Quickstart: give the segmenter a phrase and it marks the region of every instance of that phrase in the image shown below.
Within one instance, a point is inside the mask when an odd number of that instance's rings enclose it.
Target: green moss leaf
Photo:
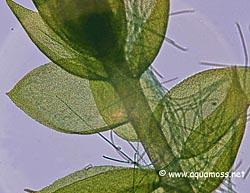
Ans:
[[[213,177],[209,178],[201,177],[199,179],[193,178],[187,178],[187,180],[192,187],[194,192],[201,192],[208,193],[216,189],[224,179],[225,173],[229,171],[235,159],[245,130],[247,109],[250,103],[249,96],[249,82],[245,81],[250,77],[250,72],[249,68],[238,68],[228,68],[204,71],[188,78],[173,88],[166,94],[157,107],[155,111],[162,121],[162,129],[167,141],[171,148],[176,158],[176,162],[166,168],[167,171],[173,171],[176,165],[180,165],[182,172],[193,172],[215,172],[219,172],[220,177]],[[170,185],[174,183],[174,180],[168,182]]]
[[[118,135],[127,140],[132,141],[138,140],[135,132],[132,126],[129,122],[122,103],[110,83],[103,81],[96,81],[79,78],[65,71],[53,63],[49,63],[34,70],[24,77],[14,88],[8,95],[14,101],[17,106],[23,110],[30,116],[41,123],[53,129],[67,133],[88,134],[113,129]],[[143,76],[141,83],[145,93],[148,97],[152,96],[152,76],[151,72],[147,72],[148,75]],[[160,98],[162,91],[157,94],[158,98],[154,99],[150,104],[155,104]]]
[[[68,40],[62,38],[56,33],[46,24],[42,18],[39,13],[29,10],[15,3],[11,0],[7,0],[8,5],[21,23],[24,28],[29,36],[42,52],[47,56],[54,62],[69,72],[84,78],[93,79],[104,79],[108,77],[101,63],[91,56],[86,52],[81,52],[73,47]]]
[[[61,37],[70,45],[78,50],[89,53],[94,57],[100,60],[106,58],[121,56],[123,51],[122,47],[126,37],[126,19],[124,6],[122,1],[110,0],[104,0],[94,1],[90,0],[86,1],[76,0],[73,2],[70,0],[33,0],[40,14],[46,23]]]
[[[40,193],[67,193],[71,192],[84,193],[93,192],[108,193],[106,192],[120,193],[135,192],[142,193],[149,192],[153,191],[158,184],[158,177],[156,173],[152,170],[147,170],[128,168],[104,166],[99,166],[79,171],[74,173],[59,180],[55,182],[49,186],[37,192]]]
[[[124,1],[128,23],[127,24],[127,35],[125,47],[125,57],[131,71],[133,72],[134,76],[140,76],[151,64],[155,58],[160,48],[165,37],[166,29],[168,21],[169,5],[169,0],[153,0],[143,1],[137,0],[133,1],[129,0],[128,1]]]
[[[108,130],[126,124],[126,120],[121,120],[124,122],[116,122],[108,126],[100,114],[92,94],[89,84],[89,80],[80,78],[65,71],[53,63],[49,63],[34,70],[24,77],[11,91],[8,95],[15,103],[19,107],[23,110],[30,116],[41,123],[53,129],[67,133],[88,134]]]
[[[193,157],[194,155],[198,155],[207,151],[213,147],[227,132],[240,118],[243,114],[245,115],[249,104],[247,98],[240,85],[237,74],[236,69],[234,69],[231,76],[231,81],[230,86],[227,92],[227,94],[224,100],[207,118],[202,121],[198,127],[193,129],[185,142],[185,146],[183,148],[181,156],[184,157]],[[204,138],[207,141],[204,144]]]
[[[197,156],[193,156],[192,158],[186,159],[181,159],[180,161],[183,171],[190,173],[191,172],[196,172],[196,175],[208,175],[210,172],[210,177],[202,177],[202,176],[195,178],[188,178],[189,182],[193,187],[194,192],[200,192],[209,193],[216,189],[223,181],[226,176],[228,176],[230,170],[235,160],[242,138],[244,133],[246,121],[246,113],[244,113],[241,118],[238,119],[227,131],[223,137],[219,140],[206,152]],[[203,142],[206,143],[206,141]]]
[[[164,39],[168,18],[169,1],[163,0],[158,1],[154,0],[149,0],[142,6],[140,0],[132,1],[102,0],[97,2],[92,0],[84,1],[80,1],[60,0],[33,0],[38,10],[38,13],[27,9],[15,3],[11,0],[6,1],[23,26],[32,40],[39,48],[44,53],[55,63],[71,73],[84,78],[99,80],[109,78],[106,72],[118,65],[120,69],[131,76],[139,78],[144,71],[150,66],[157,54]]]

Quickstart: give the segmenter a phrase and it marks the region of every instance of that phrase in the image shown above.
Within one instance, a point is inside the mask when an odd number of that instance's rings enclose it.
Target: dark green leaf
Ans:
[[[119,66],[120,69],[131,76],[139,78],[144,71],[151,65],[157,54],[164,39],[168,19],[169,1],[165,0],[158,1],[154,0],[147,1],[142,4],[140,0],[130,1],[102,0],[97,2],[92,0],[84,1],[80,1],[60,0],[33,0],[38,9],[38,13],[31,11],[15,3],[11,0],[6,1],[23,26],[32,40],[39,48],[44,53],[55,63],[71,73],[84,78],[99,80],[109,78],[106,73],[115,66]]]
[[[92,0],[74,0],[74,3],[70,0],[33,0],[40,14],[46,23],[66,42],[72,47],[81,52],[86,52],[99,60],[103,61],[107,59],[111,62],[110,59],[123,55],[123,47],[126,37],[126,19],[124,6],[122,1],[112,0],[100,0],[96,1]]]
[[[107,75],[101,63],[87,53],[85,52],[80,52],[71,46],[70,42],[63,39],[59,36],[46,24],[38,13],[27,9],[15,3],[11,0],[7,0],[8,4],[32,40],[39,48],[42,52],[46,55],[54,62],[58,65],[62,67],[69,72],[84,78],[93,79],[106,79]]]

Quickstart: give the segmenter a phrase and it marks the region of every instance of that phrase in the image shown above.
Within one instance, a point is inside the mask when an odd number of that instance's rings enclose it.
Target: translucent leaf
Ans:
[[[94,133],[107,130],[126,124],[126,121],[122,122],[117,122],[111,125],[107,125],[100,114],[98,110],[89,85],[89,80],[80,78],[65,71],[53,63],[49,63],[34,70],[24,77],[11,91],[8,95],[15,103],[19,107],[23,110],[30,116],[41,123],[51,128],[62,132],[69,133],[85,134]]]
[[[160,114],[162,121],[162,129],[167,141],[171,148],[176,158],[176,162],[166,168],[167,171],[173,171],[177,164],[181,167],[183,172],[200,172],[200,174],[206,172],[219,172],[220,175],[225,175],[230,169],[236,157],[245,129],[247,109],[250,103],[249,96],[249,91],[250,87],[248,79],[250,76],[250,68],[236,68],[210,70],[199,73],[185,80],[170,90],[164,97],[157,107],[154,113]],[[203,192],[208,193],[214,190],[218,187],[226,176],[208,178],[202,177],[198,179],[194,178],[186,178],[193,188],[193,192]],[[174,182],[169,181],[170,185]]]
[[[212,172],[211,177],[199,177],[198,180],[195,178],[189,178],[189,183],[193,185],[194,192],[200,192],[209,193],[216,189],[223,181],[227,175],[233,164],[237,155],[240,144],[245,130],[246,122],[246,113],[244,113],[241,118],[240,118],[230,127],[222,138],[216,142],[216,144],[209,149],[209,151],[200,155],[187,159],[181,159],[180,162],[181,166],[185,172],[199,172],[199,174],[207,174]],[[206,139],[204,139],[203,143],[207,143]]]
[[[198,155],[207,151],[212,148],[213,145],[215,145],[235,123],[242,115],[246,113],[249,104],[247,98],[245,94],[242,90],[235,69],[231,76],[232,80],[230,84],[230,88],[228,89],[227,94],[223,102],[218,106],[216,110],[203,120],[198,127],[193,129],[185,142],[185,145],[182,151],[181,157],[193,157],[194,155]],[[207,141],[204,144],[204,138]]]
[[[158,177],[156,173],[152,170],[147,170],[128,168],[115,167],[105,166],[100,166],[98,167],[94,167],[89,169],[85,169],[74,173],[59,180],[55,182],[49,186],[37,192],[40,193],[64,193],[75,192],[80,193],[93,192],[108,193],[106,192],[119,193],[136,192],[141,193],[150,192],[154,190],[155,186],[157,187],[158,182]]]
[[[127,140],[132,141],[138,140],[135,132],[127,117],[122,103],[113,88],[108,82],[100,81],[90,81],[86,79],[82,79],[68,73],[51,62],[34,70],[26,76],[15,87],[8,95],[16,104],[19,107],[32,117],[41,123],[51,128],[62,132],[84,134],[94,133],[111,129],[115,130],[117,134]],[[152,86],[152,75],[150,71],[150,76],[145,76],[141,81],[145,94],[152,97],[152,88],[148,85]],[[158,93],[158,98],[154,99],[152,104],[159,100],[162,92]]]
[[[112,86],[109,82],[99,81],[90,81],[90,87],[99,111],[105,121],[108,125],[114,125],[122,123],[127,123],[119,127],[115,128],[114,127],[114,131],[121,137],[126,140],[130,141],[134,141],[138,140],[137,135],[133,127],[128,120],[127,114],[125,110],[122,102]]]
[[[10,0],[6,0],[10,7],[20,21],[31,38],[44,53],[54,62],[71,73],[88,79],[101,80],[107,80],[108,76],[104,68],[103,63],[92,54],[91,49],[81,49],[85,44],[79,47],[78,43],[82,41],[78,30],[83,29],[79,24],[83,13],[84,16],[109,12],[111,11],[115,16],[109,16],[118,21],[112,23],[118,27],[117,23],[126,23],[121,13],[116,10],[121,10],[120,3],[116,1],[103,1],[99,4],[93,1],[76,1],[73,3],[67,0],[61,1],[34,0],[39,12],[37,13],[29,10],[17,4]],[[159,1],[151,0],[141,4],[141,1],[135,0],[124,2],[127,24],[126,41],[123,41],[121,35],[120,40],[124,48],[124,57],[126,61],[120,62],[116,61],[114,65],[121,65],[121,69],[127,62],[134,75],[138,77],[147,69],[157,54],[165,35],[166,28],[168,17],[169,2],[164,0]],[[138,139],[131,125],[124,125],[124,132],[117,131],[118,134],[126,139],[133,140]],[[107,65],[112,65],[112,58],[109,57]],[[103,51],[108,50],[108,45],[103,44]],[[66,25],[68,18],[73,27]],[[89,9],[84,10],[83,5],[88,4]],[[159,101],[153,99],[155,104]],[[103,34],[98,32],[98,34],[104,37]],[[104,117],[109,117],[109,115],[104,115]],[[76,32],[78,34],[71,35]],[[111,52],[116,56],[115,52]]]
[[[118,122],[123,122],[128,120],[124,107],[119,97],[112,86],[108,82],[92,81],[90,83],[94,98],[95,98],[99,111],[102,115],[104,119],[108,124],[112,125]],[[156,78],[151,69],[148,69],[141,77],[140,81],[141,85],[141,89],[144,93],[147,99],[152,111],[153,111],[155,107],[160,100],[164,95],[164,90],[161,85]],[[130,141],[138,141],[137,135],[132,125],[130,123],[114,129],[117,134],[124,139]],[[134,92],[139,92],[138,90]],[[126,100],[126,98],[123,99]],[[132,93],[135,94],[137,93]]]
[[[159,102],[163,97],[165,94],[165,89],[158,80],[157,78],[152,71],[152,70],[150,67],[149,69],[145,71],[142,75],[140,79],[141,86],[144,93],[152,110],[153,111]]]
[[[91,89],[96,102],[97,103],[99,112],[101,113],[105,121],[109,124],[111,124],[123,122],[128,120],[128,118],[122,102],[121,102],[120,98],[116,92],[113,87],[109,82],[97,81],[91,81],[90,83],[90,87]]]
[[[119,58],[127,62],[114,65],[129,66],[130,71],[136,76],[139,76],[149,67],[156,56],[164,39],[168,18],[169,6],[169,2],[164,0],[157,1],[155,0],[150,0],[143,2],[140,0],[135,0],[121,1],[111,0],[91,1],[74,1],[74,3],[70,0],[33,0],[41,15],[48,25],[62,38],[69,41],[72,46],[78,49],[88,50],[93,56],[103,60],[109,59],[110,66]]]
[[[159,106],[162,106],[163,109],[162,114],[162,128],[168,142],[171,146],[176,156],[180,156],[180,153],[187,138],[193,130],[199,126],[206,118],[214,112],[214,119],[216,114],[215,112],[219,107],[226,100],[229,91],[232,86],[232,68],[227,68],[225,69],[221,69],[205,71],[197,74],[183,81],[179,84],[174,87],[167,93]],[[243,87],[243,81],[242,77],[245,72],[245,68],[237,68],[237,72],[241,87],[246,95],[248,95],[248,102],[249,100],[249,83],[245,90]],[[237,94],[234,94],[235,102],[231,105],[236,105],[238,98]],[[247,71],[249,78],[250,76],[250,72],[248,68]],[[237,86],[233,86],[236,90]],[[240,110],[244,111],[245,108]],[[221,119],[224,117],[220,117]]]
[[[7,0],[7,2],[13,12],[21,23],[24,28],[32,40],[44,54],[48,56],[53,62],[62,67],[69,72],[84,78],[93,79],[104,79],[107,75],[101,63],[91,56],[85,52],[80,52],[71,46],[69,42],[59,36],[46,24],[38,13],[27,9],[17,4],[10,0]]]
[[[128,0],[124,1],[127,19],[127,35],[125,47],[125,57],[127,62],[130,66],[130,71],[132,71],[135,76],[139,76],[150,66],[157,54],[160,48],[165,37],[166,29],[168,21],[169,5],[169,0],[149,0],[145,1],[137,0]]]
[[[154,0],[143,2],[139,0],[120,1],[112,0],[102,0],[97,2],[92,0],[84,1],[80,1],[60,0],[33,0],[38,9],[38,13],[31,11],[17,4],[10,0],[6,1],[23,26],[33,41],[43,53],[47,55],[52,61],[66,70],[74,74],[84,78],[101,80],[108,78],[107,73],[114,67],[118,66],[122,71],[130,76],[139,78],[144,71],[151,65],[159,50],[164,39],[168,18],[169,1],[163,0],[158,1]]]

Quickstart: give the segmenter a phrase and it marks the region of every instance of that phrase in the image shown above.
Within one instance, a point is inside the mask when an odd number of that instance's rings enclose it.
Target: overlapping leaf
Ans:
[[[126,37],[126,19],[124,6],[122,1],[111,0],[87,1],[75,0],[73,4],[71,0],[33,0],[33,1],[37,8],[39,13],[43,19],[50,27],[54,31],[68,44],[81,52],[86,52],[90,55],[102,61],[107,59],[112,60],[112,57],[116,58],[123,55],[123,47]]]
[[[110,17],[118,21],[112,22],[114,26],[103,26],[106,28],[110,27],[113,29],[105,29],[121,33],[119,39],[116,43],[118,47],[123,44],[125,58],[132,65],[129,67],[137,77],[149,66],[158,52],[166,30],[169,2],[164,0],[162,1],[149,0],[144,4],[137,0],[125,1],[123,5],[116,1],[111,1],[107,2],[104,0],[102,4],[91,1],[77,1],[73,2],[66,0],[61,1],[33,0],[39,12],[35,12],[27,9],[9,0],[7,2],[35,44],[53,61],[69,72],[84,78],[98,80],[107,80],[108,76],[103,66],[101,59],[92,52],[93,50],[90,45],[80,32],[85,26],[83,21],[87,21],[85,17],[90,17],[87,15],[100,14],[105,13],[103,17]],[[108,125],[113,125],[125,121],[126,117],[122,108],[122,104],[114,91],[112,85],[106,82],[93,81],[97,84],[93,89],[96,102],[100,108],[99,111]],[[137,136],[132,127],[129,123],[123,126],[123,129],[116,129],[115,131],[124,138],[130,140],[137,140]],[[105,96],[101,90],[95,90],[101,86],[106,89]],[[148,84],[142,87],[144,90],[152,90],[152,85],[147,89]],[[96,33],[105,38],[102,32],[94,32],[92,28],[93,35]],[[159,98],[151,100],[152,96],[150,96],[150,101],[156,100],[149,104],[157,103]],[[123,31],[127,27],[126,38],[125,42],[124,37]],[[121,115],[125,118],[122,120],[114,120]],[[114,14],[113,16],[105,16],[106,12]],[[126,22],[123,17],[123,12],[126,12]],[[108,50],[106,44],[103,45],[103,50]],[[108,63],[112,64],[112,59],[109,57]],[[68,25],[69,20],[73,26]],[[109,51],[116,56],[117,53]],[[102,101],[104,96],[107,101]],[[115,51],[121,49],[115,47]],[[124,61],[123,63],[114,65],[124,65]],[[30,112],[32,115],[34,118],[34,112]],[[122,26],[127,22],[126,27]],[[85,10],[86,6],[90,9]],[[118,25],[119,21],[122,25]],[[64,131],[68,132],[68,128]],[[42,122],[40,117],[39,122]],[[93,128],[97,127],[94,124]],[[146,91],[145,94],[150,93]],[[47,121],[44,122],[48,125]]]
[[[180,156],[185,157],[193,157],[194,155],[198,155],[207,151],[213,147],[227,132],[235,123],[236,121],[240,119],[242,115],[246,113],[249,103],[245,94],[242,90],[241,86],[239,82],[237,73],[235,68],[232,73],[231,77],[232,81],[231,81],[229,90],[226,92],[227,94],[224,100],[215,111],[212,112],[207,118],[203,120],[199,126],[192,131],[185,142],[185,145]],[[204,144],[204,138],[207,141]]]
[[[81,77],[91,79],[102,79],[108,76],[107,75],[102,65],[97,60],[86,53],[82,53],[75,49],[70,46],[69,42],[65,41],[52,30],[44,21],[38,13],[27,9],[17,4],[10,0],[6,0],[8,4],[23,26],[26,31],[32,40],[44,54],[48,56],[51,60],[62,67],[66,70]]]
[[[35,12],[27,9],[15,3],[11,0],[6,1],[23,26],[32,40],[41,50],[45,54],[55,63],[71,73],[84,78],[93,79],[104,79],[108,78],[106,71],[114,65],[120,67],[126,73],[127,71],[131,75],[139,78],[144,71],[149,67],[156,56],[164,39],[168,17],[169,2],[165,0],[155,1],[157,0],[150,0],[143,4],[140,0],[119,1],[113,0],[102,0],[101,2],[91,1],[80,1],[60,0],[33,0],[39,12]]]
[[[87,134],[99,132],[111,129],[115,129],[119,135],[129,140],[137,140],[136,135],[132,126],[129,122],[121,102],[118,96],[108,82],[98,81],[93,81],[77,77],[65,71],[53,63],[49,63],[34,70],[23,78],[8,95],[15,103],[19,107],[34,119],[51,128],[66,133]],[[151,95],[151,89],[149,85],[151,82],[150,77],[145,75],[141,81],[146,95]],[[157,99],[151,102],[156,103]],[[159,94],[159,100],[161,94]]]
[[[53,63],[49,63],[34,70],[22,79],[8,95],[15,103],[19,107],[32,117],[41,123],[49,127],[62,132],[84,134],[94,133],[106,130],[123,125],[127,122],[117,122],[112,125],[107,125],[100,114],[98,110],[90,88],[89,87],[89,80],[80,78],[65,71]]]
[[[156,109],[156,113],[161,113],[162,117],[162,128],[168,142],[177,160],[166,169],[172,171],[175,164],[180,164],[183,172],[219,172],[221,176],[223,172],[228,172],[234,161],[245,129],[247,109],[249,105],[249,95],[247,98],[246,94],[249,94],[249,83],[245,82],[245,78],[250,76],[250,70],[242,68],[226,68],[224,69],[210,70],[195,75],[183,81],[168,92]],[[203,192],[208,193],[214,190],[223,181],[223,177],[214,177],[210,178],[199,178],[199,180],[190,178],[187,179],[193,188],[193,192]]]
[[[119,97],[110,84],[105,82],[100,83],[100,81],[91,81],[91,88],[99,110],[103,117],[105,121],[109,124],[113,124],[120,120],[122,121],[127,116],[121,101]],[[160,100],[164,95],[164,91],[160,84],[151,70],[152,69],[148,69],[142,76],[140,80],[141,85],[141,89],[144,93],[153,112],[155,107]],[[128,125],[121,127],[113,129],[119,136],[126,140],[130,141],[134,141],[138,140],[137,134],[134,129],[130,123],[126,124]],[[132,94],[136,95],[136,92],[140,92],[139,90],[135,90]],[[126,98],[122,99],[126,101]]]
[[[52,63],[41,67],[28,74],[9,94],[13,101],[29,115],[40,122],[52,128],[63,132],[85,134],[125,126],[128,133],[122,131],[120,135],[127,139],[133,139],[137,138],[128,120],[126,112],[123,107],[126,97],[120,98],[114,89],[115,80],[108,82],[110,75],[110,71],[115,65],[115,70],[123,72],[130,78],[139,78],[152,62],[157,54],[164,37],[167,21],[169,3],[165,0],[150,0],[145,3],[139,0],[120,1],[110,0],[103,0],[97,5],[96,1],[75,1],[73,5],[70,0],[34,0],[39,12],[34,12],[20,6],[10,0],[6,0],[9,5],[24,27],[31,38],[48,57],[57,64],[74,75],[68,74]],[[244,132],[246,120],[246,111],[249,105],[250,85],[246,80],[250,77],[248,68],[228,68],[203,72],[185,80],[169,91],[156,108],[155,113],[156,123],[161,120],[162,130],[169,146],[172,152],[165,148],[160,151],[161,143],[151,140],[150,136],[146,136],[148,142],[153,142],[151,156],[156,152],[159,159],[167,151],[176,158],[164,168],[168,171],[202,172],[206,171],[227,172],[234,162]],[[127,169],[93,168],[67,177],[40,191],[43,192],[109,192],[128,192],[136,190],[138,192],[150,192],[162,186],[170,192],[211,192],[222,182],[223,178],[203,178],[196,181],[192,179],[166,179],[159,182],[154,171]],[[150,118],[150,109],[144,117]],[[129,99],[136,103],[136,96]],[[143,113],[137,109],[133,115],[139,116],[136,112]],[[154,109],[155,104],[151,102],[150,107]],[[134,123],[144,123],[135,119]],[[132,109],[131,103],[127,108]],[[141,124],[142,129],[146,124]],[[119,135],[119,129],[115,130]],[[155,152],[153,148],[158,148]]]
[[[233,78],[231,69],[225,69],[209,71],[198,74],[184,81],[172,89],[166,95],[158,106],[156,110],[161,109],[161,114],[158,113],[162,119],[163,130],[167,140],[171,147],[176,157],[176,162],[169,166],[168,171],[173,171],[174,168],[181,166],[181,171],[221,171],[225,172],[229,170],[236,156],[245,127],[246,117],[245,111],[249,100],[244,94],[249,92],[249,87],[247,82],[244,92],[240,89],[244,84],[243,77],[244,69],[237,68],[237,75]],[[16,104],[34,118],[46,125],[63,132],[74,133],[93,133],[119,126],[120,122],[115,122],[116,118],[120,118],[120,113],[115,118],[110,116],[112,111],[102,111],[108,116],[107,120],[114,124],[107,125],[100,114],[89,86],[89,81],[72,75],[64,71],[54,64],[51,63],[38,68],[26,76],[9,94]],[[200,125],[210,119],[217,120],[218,124],[217,132],[210,138],[219,137],[214,143],[209,143],[208,147],[204,146],[209,138],[204,135],[203,131],[197,132],[197,130],[202,128]],[[191,179],[188,184],[192,184],[194,192],[199,191],[203,188],[204,192],[208,192],[220,184],[223,178],[213,178],[211,179],[200,179],[199,183]],[[229,109],[234,109],[233,120],[225,123],[222,117],[218,115],[222,108],[224,115],[229,119],[232,113]],[[183,153],[189,152],[193,152],[192,147],[198,147],[202,151],[198,154],[187,156]],[[200,138],[200,141],[196,140],[188,142],[193,134],[197,135],[196,139]],[[111,109],[120,109],[119,102],[114,104]],[[187,142],[195,143],[191,147],[186,145]],[[217,122],[215,121],[208,121],[208,126]],[[186,159],[182,159],[184,155],[191,158]],[[204,73],[207,80],[201,78]],[[184,88],[191,92],[183,92]],[[221,160],[225,160],[223,165],[221,165]],[[238,98],[241,104],[236,103]],[[173,184],[174,180],[167,182]],[[185,98],[182,93],[187,93]],[[115,102],[111,95],[111,101]],[[81,109],[89,109],[86,112]],[[125,121],[123,127],[128,124]],[[204,183],[209,184],[204,187]],[[179,99],[178,94],[182,95]],[[250,74],[247,70],[247,76]],[[129,126],[130,131],[133,129]],[[184,182],[183,186],[187,186]]]

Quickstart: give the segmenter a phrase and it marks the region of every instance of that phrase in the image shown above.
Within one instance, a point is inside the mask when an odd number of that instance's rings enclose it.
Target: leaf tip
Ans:
[[[13,91],[13,89],[5,93],[8,97],[12,100],[13,93],[12,95]]]
[[[25,192],[32,193],[39,193],[39,192],[28,189],[24,189]]]

